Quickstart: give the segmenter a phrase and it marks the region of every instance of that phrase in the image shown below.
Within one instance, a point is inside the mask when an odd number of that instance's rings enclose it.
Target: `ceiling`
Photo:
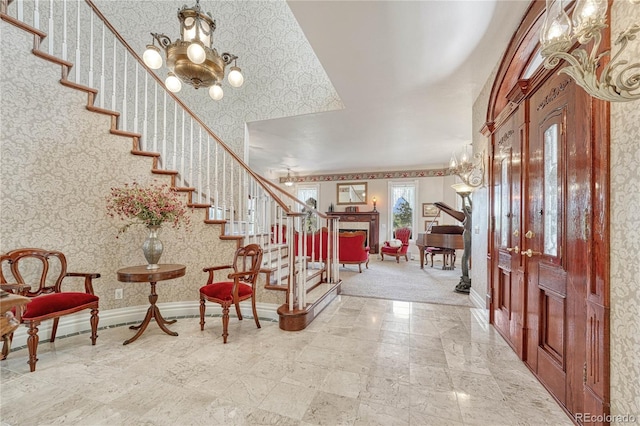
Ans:
[[[344,104],[343,110],[253,122],[249,123],[249,164],[264,175],[282,175],[289,166],[293,175],[415,169],[447,166],[454,150],[459,151],[472,140],[472,104],[500,58],[528,6],[529,1],[449,1],[288,1],[289,6]]]
[[[362,1],[305,1],[201,0],[202,9],[211,13],[218,23],[213,47],[236,54],[246,82],[239,90],[224,85],[225,97],[219,102],[211,101],[205,91],[186,87],[176,95],[234,150],[245,157],[252,168],[267,178],[285,177],[288,167],[295,176],[347,172],[392,171],[443,167],[447,165],[453,151],[459,151],[472,140],[472,105],[503,53],[529,4],[528,0]],[[94,0],[103,13],[141,57],[151,39],[149,32],[163,32],[172,37],[178,36],[177,10],[185,4],[185,0]],[[156,72],[163,81],[168,71],[164,67]]]

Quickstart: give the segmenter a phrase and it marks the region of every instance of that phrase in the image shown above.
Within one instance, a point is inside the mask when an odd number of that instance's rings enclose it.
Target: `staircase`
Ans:
[[[259,243],[265,251],[262,282],[264,291],[276,293],[282,302],[278,311],[281,329],[298,330],[306,327],[315,317],[339,292],[340,283],[336,253],[324,262],[313,262],[295,252],[289,243],[275,240],[270,230],[274,223],[287,228],[286,241],[292,242],[296,235],[303,238],[307,232],[303,224],[303,215],[291,209],[290,204],[301,210],[304,204],[254,172],[210,129],[164,86],[127,44],[91,1],[15,1],[1,0],[0,5],[0,19],[34,36],[32,54],[61,67],[60,84],[87,94],[87,110],[110,118],[109,134],[131,139],[131,155],[151,160],[150,173],[162,179],[169,179],[171,188],[185,195],[186,204],[192,209],[203,212],[203,224],[220,226],[220,239],[240,245]],[[336,221],[314,210],[315,223],[337,230]],[[87,38],[87,28],[80,28],[88,22],[92,23]],[[55,38],[63,43],[51,43]],[[74,63],[66,59],[74,56]]]

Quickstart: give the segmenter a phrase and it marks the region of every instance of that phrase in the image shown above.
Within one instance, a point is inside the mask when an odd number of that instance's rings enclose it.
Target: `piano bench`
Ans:
[[[447,248],[433,247],[427,247],[425,250],[425,257],[430,254],[431,260],[431,267],[433,267],[433,259],[434,255],[441,254],[443,255],[443,270],[451,270],[455,269],[456,253],[454,249]]]

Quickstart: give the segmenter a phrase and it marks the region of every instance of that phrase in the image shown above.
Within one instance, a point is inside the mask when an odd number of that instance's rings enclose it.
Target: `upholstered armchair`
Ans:
[[[395,257],[398,264],[401,256],[405,257],[406,261],[408,261],[408,256],[407,254],[409,246],[409,242],[411,231],[409,228],[400,228],[395,231],[395,236],[396,240],[399,240],[399,243],[394,241],[386,241],[383,245],[380,250],[380,254],[383,261],[385,255]]]
[[[370,248],[365,245],[366,235],[365,231],[356,231],[354,232],[341,232],[338,237],[339,257],[339,263],[343,265],[348,264],[358,264],[360,274],[362,271],[361,265],[365,263],[366,268],[368,268]]]
[[[95,295],[92,285],[92,280],[100,277],[99,273],[79,273],[67,272],[67,263],[65,255],[58,251],[51,251],[35,248],[25,248],[8,252],[0,257],[0,286],[3,290],[16,293],[27,297],[31,300],[19,316],[22,323],[26,324],[29,328],[27,342],[29,357],[28,363],[32,372],[36,370],[37,356],[37,349],[39,341],[38,327],[42,321],[53,319],[50,341],[54,343],[60,317],[89,309],[91,313],[90,319],[91,333],[90,338],[93,346],[96,342],[97,335],[99,304],[99,297]],[[84,278],[84,292],[76,291],[62,291],[63,280],[70,277]],[[10,345],[13,334],[12,332],[5,344]]]

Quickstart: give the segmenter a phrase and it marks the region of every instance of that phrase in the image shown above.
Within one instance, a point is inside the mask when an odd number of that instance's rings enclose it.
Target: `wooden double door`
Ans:
[[[598,178],[593,166],[602,160],[600,151],[592,149],[597,142],[598,110],[589,96],[566,75],[553,73],[514,105],[492,133],[491,184],[491,225],[489,248],[489,267],[491,321],[531,370],[569,413],[608,413],[607,381],[608,341],[607,319],[594,274],[594,255],[598,241],[592,228],[594,211],[602,213],[600,208],[594,208],[594,198],[599,195]]]

